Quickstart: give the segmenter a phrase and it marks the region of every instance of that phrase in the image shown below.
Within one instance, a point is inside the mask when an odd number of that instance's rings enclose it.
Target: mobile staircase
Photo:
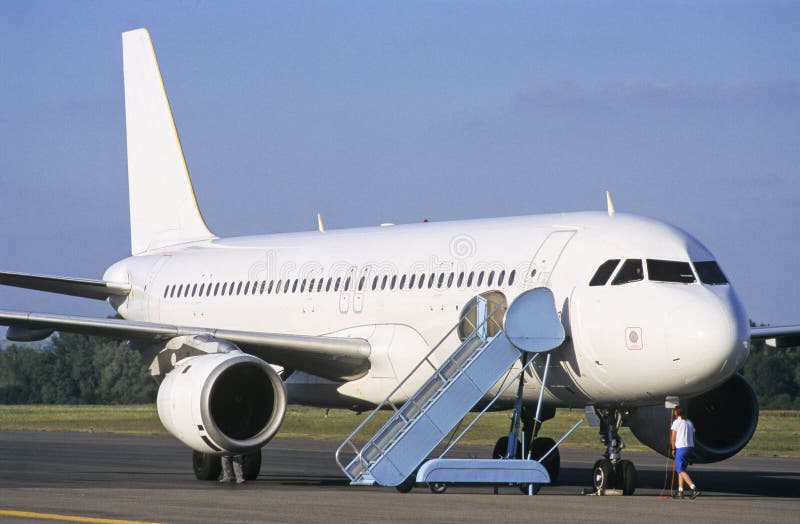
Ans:
[[[550,483],[549,474],[539,460],[495,459],[447,459],[443,457],[508,388],[519,379],[515,413],[516,420],[514,432],[518,430],[522,402],[523,374],[532,364],[539,353],[549,352],[564,341],[565,335],[556,311],[552,292],[546,288],[534,288],[519,295],[507,310],[503,324],[498,320],[500,305],[489,313],[487,302],[481,295],[476,298],[473,330],[465,334],[464,322],[455,325],[409,374],[336,450],[336,462],[354,485],[398,486],[416,481],[430,484],[467,482],[486,484],[514,483],[534,485]],[[499,391],[478,416],[447,448],[440,456],[420,466],[441,441],[456,427],[463,418],[521,358],[523,365],[514,377]],[[462,338],[462,344],[437,368],[430,358],[457,328]],[[393,415],[374,435],[359,446],[363,429],[380,410],[394,410]],[[434,370],[426,382],[399,407],[392,399],[402,397],[401,391],[408,381],[426,371]],[[546,381],[546,365],[536,417],[539,421],[543,393]],[[576,428],[577,423],[556,445],[562,441]],[[512,445],[508,456],[517,456]],[[517,438],[508,439],[516,445]]]

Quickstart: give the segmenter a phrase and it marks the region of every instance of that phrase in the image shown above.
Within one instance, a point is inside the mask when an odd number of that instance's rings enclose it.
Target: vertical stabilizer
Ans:
[[[215,238],[204,222],[198,207],[149,33],[145,28],[122,33],[130,210],[132,255],[140,254],[152,249],[206,239]]]

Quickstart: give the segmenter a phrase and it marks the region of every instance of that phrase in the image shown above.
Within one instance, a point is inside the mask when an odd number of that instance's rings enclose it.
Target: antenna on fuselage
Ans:
[[[615,213],[615,210],[613,202],[609,191],[606,191],[606,195],[607,205],[608,215],[613,217]]]
[[[317,214],[318,224],[318,228],[319,232],[324,233],[325,231],[325,229],[323,221],[321,215],[322,214],[318,212]]]

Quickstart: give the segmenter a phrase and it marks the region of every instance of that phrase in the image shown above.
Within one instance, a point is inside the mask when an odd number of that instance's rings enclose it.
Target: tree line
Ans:
[[[55,335],[40,345],[22,344],[11,344],[0,350],[0,404],[128,404],[154,402],[157,386],[147,370],[148,365],[137,351],[130,349],[126,343],[105,338],[64,333]]]
[[[137,351],[130,349],[126,343],[110,339],[65,333],[55,335],[40,345],[12,344],[0,349],[0,404],[126,404],[154,402],[158,387],[147,371],[148,364]],[[750,355],[742,371],[755,389],[761,407],[765,409],[800,409],[800,351],[796,348],[773,348],[762,343],[752,343]]]

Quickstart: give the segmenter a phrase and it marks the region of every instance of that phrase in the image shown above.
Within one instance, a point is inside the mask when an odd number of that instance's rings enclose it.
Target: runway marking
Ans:
[[[62,521],[71,522],[77,522],[97,524],[162,524],[151,522],[126,520],[99,518],[71,515],[53,514],[30,512],[26,511],[6,510],[0,509],[0,516],[8,516],[35,519],[41,519]]]

